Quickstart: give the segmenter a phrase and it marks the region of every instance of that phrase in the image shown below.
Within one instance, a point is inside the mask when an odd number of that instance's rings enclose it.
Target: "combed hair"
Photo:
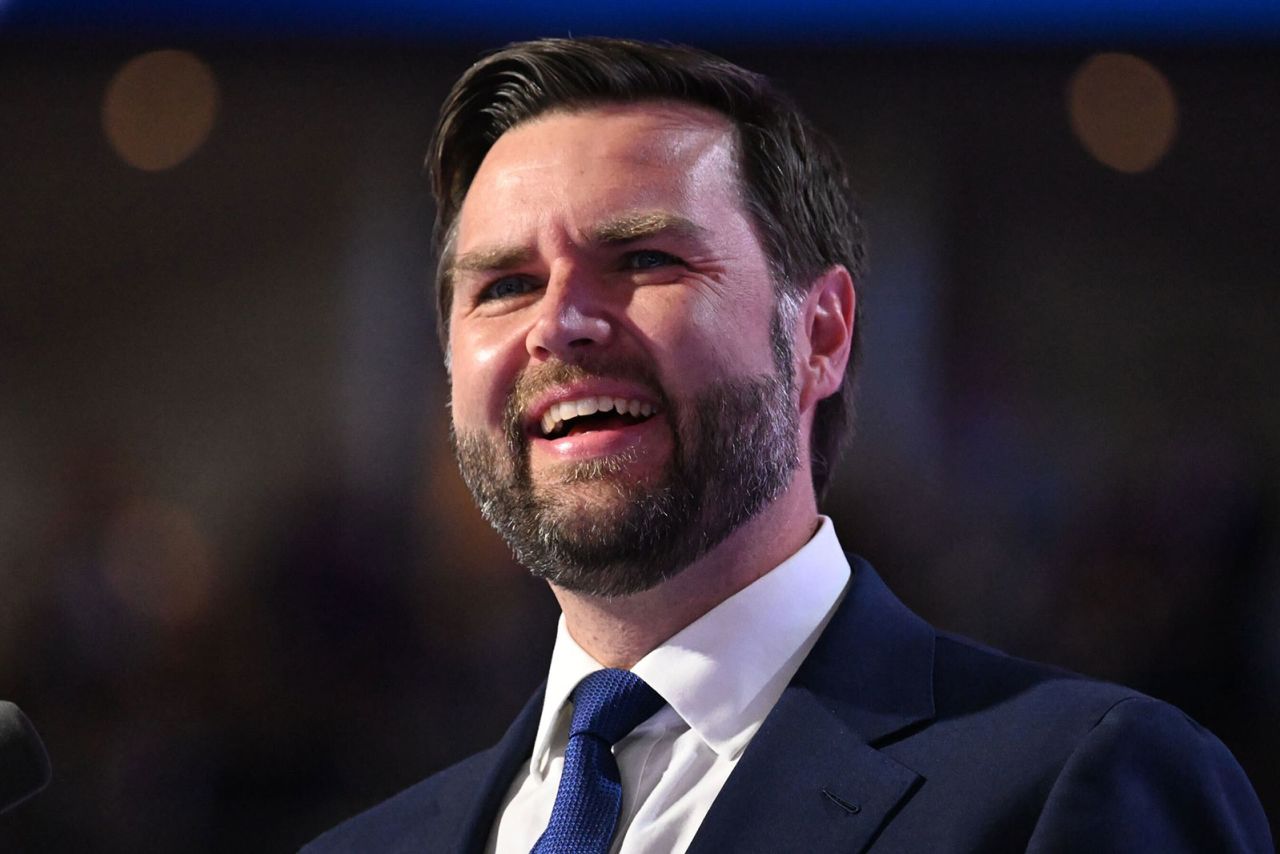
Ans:
[[[438,206],[434,240],[439,266],[437,278],[438,328],[446,353],[453,288],[448,276],[456,220],[466,194],[487,152],[502,134],[525,121],[554,110],[578,110],[601,104],[667,100],[694,104],[725,115],[734,126],[743,202],[773,271],[780,299],[801,300],[816,277],[840,264],[858,281],[865,269],[865,235],[842,162],[828,138],[812,127],[791,101],[766,78],[706,52],[683,46],[601,38],[538,40],[510,45],[480,60],[461,77],[445,100],[426,164]],[[818,403],[811,438],[811,469],[816,492],[821,497],[852,431],[854,387],[861,325],[855,317],[853,348],[841,390]]]

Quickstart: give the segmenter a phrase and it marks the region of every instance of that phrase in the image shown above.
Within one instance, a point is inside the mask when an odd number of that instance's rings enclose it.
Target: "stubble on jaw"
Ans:
[[[567,590],[610,598],[642,592],[677,574],[751,519],[785,490],[798,463],[798,420],[789,372],[718,380],[688,401],[670,400],[646,365],[615,361],[585,365],[553,363],[526,372],[518,381],[505,407],[501,440],[476,431],[450,431],[461,474],[482,512],[532,574]],[[549,386],[591,377],[623,378],[640,382],[655,394],[672,433],[671,457],[656,480],[639,481],[630,477],[634,451],[558,468],[553,483],[535,484],[530,470],[529,439],[523,428],[523,415],[531,398]]]

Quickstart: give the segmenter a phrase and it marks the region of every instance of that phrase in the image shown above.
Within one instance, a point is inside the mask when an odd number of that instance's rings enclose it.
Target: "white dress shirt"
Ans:
[[[611,850],[615,854],[669,854],[686,851],[711,805],[746,748],[821,633],[848,585],[850,570],[829,518],[821,517],[819,529],[805,546],[770,572],[719,605],[641,659],[632,669],[669,703],[613,747],[623,787],[621,811]],[[571,693],[581,678],[603,667],[577,644],[560,618],[540,721],[530,764],[512,783],[486,848],[492,854],[527,854],[548,824],[559,782],[572,714]]]

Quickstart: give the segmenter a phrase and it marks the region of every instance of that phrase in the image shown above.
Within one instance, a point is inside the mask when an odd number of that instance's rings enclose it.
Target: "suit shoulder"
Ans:
[[[935,698],[940,715],[980,709],[1003,709],[1010,715],[1034,715],[1041,726],[1057,721],[1087,730],[1095,725],[1116,705],[1128,701],[1138,701],[1137,708],[1162,707],[1181,715],[1176,709],[1128,687],[1099,680],[1057,667],[1012,656],[963,637],[939,632],[935,649]]]
[[[1274,850],[1265,813],[1243,770],[1225,745],[1181,710],[1162,702],[1140,695],[1117,701],[1076,745],[1050,791],[1032,842],[1046,850],[1061,850],[1063,840],[1106,840],[1117,850],[1268,852]]]
[[[1029,851],[1272,851],[1266,820],[1255,793],[1233,755],[1217,738],[1176,707],[1126,687],[1010,656],[960,637],[939,633],[935,645],[935,717],[933,724],[895,747],[894,753],[930,780],[923,789],[940,792],[934,799],[920,799],[934,810],[962,799],[978,814],[987,816],[978,850],[1023,849],[1030,837]],[[997,804],[1001,818],[984,811],[976,803]]]
[[[335,854],[351,852],[384,851],[389,852],[419,850],[421,834],[434,823],[433,818],[441,814],[456,814],[457,805],[469,803],[481,785],[490,759],[491,750],[476,754],[432,775],[332,828],[304,847],[301,854]]]

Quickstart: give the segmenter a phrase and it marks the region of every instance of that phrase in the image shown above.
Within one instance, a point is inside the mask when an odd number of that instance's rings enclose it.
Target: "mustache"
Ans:
[[[504,433],[511,448],[517,451],[528,442],[523,429],[524,416],[535,399],[552,387],[595,379],[625,380],[642,386],[653,395],[664,411],[671,411],[671,405],[660,380],[650,364],[632,359],[613,357],[590,357],[575,362],[553,361],[529,367],[517,376],[504,406],[503,419]]]

